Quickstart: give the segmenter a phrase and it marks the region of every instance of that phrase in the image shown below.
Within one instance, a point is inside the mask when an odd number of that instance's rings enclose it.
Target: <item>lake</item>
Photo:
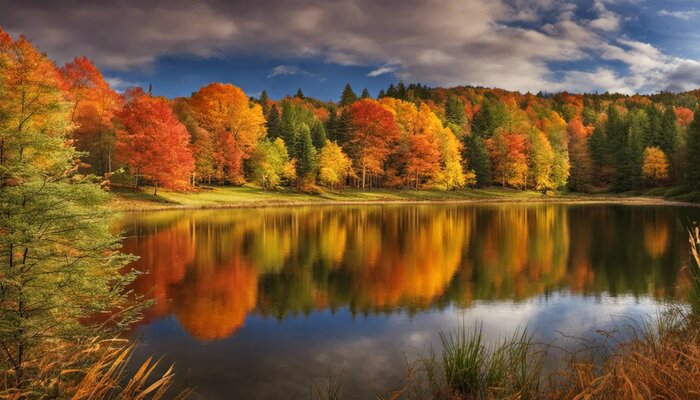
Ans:
[[[465,324],[481,323],[487,339],[494,340],[526,326],[542,341],[562,340],[562,333],[583,338],[594,337],[597,329],[610,329],[655,312],[665,300],[679,296],[687,284],[688,239],[686,229],[690,221],[700,219],[700,209],[679,207],[596,204],[559,204],[407,205],[374,205],[147,212],[126,214],[119,225],[125,233],[124,251],[140,256],[135,268],[150,272],[139,277],[133,290],[158,301],[132,335],[137,344],[135,362],[149,355],[162,356],[165,364],[176,363],[178,388],[190,387],[209,399],[248,399],[309,398],[310,383],[332,375],[342,380],[344,399],[371,399],[375,393],[397,388],[405,373],[406,359],[413,360],[439,348],[438,333]]]

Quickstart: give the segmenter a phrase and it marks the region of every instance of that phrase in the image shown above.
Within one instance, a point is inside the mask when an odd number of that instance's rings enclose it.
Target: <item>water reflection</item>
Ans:
[[[348,313],[353,317],[404,312],[412,316],[425,309],[468,308],[476,301],[520,301],[561,291],[575,295],[600,295],[662,298],[675,295],[685,279],[680,271],[688,253],[684,225],[693,211],[679,208],[614,206],[528,205],[405,205],[157,212],[126,214],[121,227],[127,231],[125,251],[141,256],[135,267],[147,272],[136,281],[133,289],[158,301],[145,320],[149,322],[173,314],[181,328],[201,343],[230,337],[252,317],[283,319],[319,311]]]

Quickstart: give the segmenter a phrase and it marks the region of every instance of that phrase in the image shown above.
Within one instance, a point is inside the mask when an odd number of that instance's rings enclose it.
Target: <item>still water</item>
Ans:
[[[165,364],[175,363],[178,374],[177,386],[193,388],[207,399],[250,399],[309,398],[309,382],[333,375],[341,378],[344,398],[372,398],[375,393],[398,387],[404,374],[405,361],[427,354],[439,344],[438,332],[463,324],[482,323],[485,336],[495,339],[525,325],[543,341],[556,340],[562,334],[586,337],[646,314],[653,314],[663,300],[679,296],[687,284],[688,222],[700,219],[699,209],[650,206],[542,204],[491,204],[487,205],[399,205],[175,211],[126,214],[120,225],[127,235],[124,251],[140,256],[135,268],[147,272],[134,283],[134,290],[158,301],[132,335],[138,344],[136,361],[148,355],[162,356]]]

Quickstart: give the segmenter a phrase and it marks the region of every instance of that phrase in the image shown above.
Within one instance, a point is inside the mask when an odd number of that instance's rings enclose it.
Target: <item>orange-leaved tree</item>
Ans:
[[[117,149],[120,160],[127,164],[135,177],[138,188],[139,177],[143,177],[151,181],[155,187],[155,195],[159,185],[176,190],[186,189],[189,185],[189,179],[194,170],[194,160],[189,145],[189,135],[186,129],[175,116],[166,99],[154,97],[146,94],[141,89],[136,89],[128,93],[129,100],[119,115],[122,127],[117,132]]]
[[[87,57],[78,57],[60,69],[63,80],[63,85],[67,93],[70,104],[70,120],[75,126],[72,135],[77,149],[88,153],[87,158],[92,167],[93,171],[101,175],[112,172],[112,156],[115,139],[114,117],[123,105],[123,99],[118,93],[111,89],[100,72]]]
[[[399,131],[392,113],[383,107],[376,100],[364,99],[353,103],[350,107],[350,111],[352,131],[349,143],[349,151],[356,166],[360,171],[362,188],[366,188],[366,180],[367,174],[380,174],[383,169],[383,164],[392,147],[399,137]]]
[[[495,132],[493,137],[487,140],[486,144],[491,156],[493,176],[495,181],[501,181],[503,186],[509,185],[518,188],[525,188],[528,169],[526,152],[527,148],[527,137],[520,133],[506,131],[499,127]]]
[[[244,183],[243,165],[243,160],[248,159],[254,150],[259,140],[266,134],[265,119],[260,105],[251,103],[247,95],[239,88],[230,84],[214,83],[202,88],[194,94],[190,101],[191,106],[200,127],[208,131],[213,135],[215,143],[215,150],[214,158],[219,178],[225,178],[234,183]]]
[[[668,179],[669,164],[666,156],[662,150],[658,147],[648,147],[644,150],[643,159],[642,171],[644,179],[650,182],[654,185],[658,185],[659,183]]]

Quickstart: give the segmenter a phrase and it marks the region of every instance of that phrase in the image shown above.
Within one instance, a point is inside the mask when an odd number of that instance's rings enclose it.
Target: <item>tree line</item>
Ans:
[[[243,184],[251,181],[268,190],[288,186],[311,192],[322,186],[333,189],[342,187],[433,188],[447,190],[468,186],[500,186],[541,191],[556,190],[591,191],[606,189],[625,191],[661,185],[687,184],[700,189],[700,165],[692,159],[700,148],[700,122],[695,117],[700,92],[627,96],[616,94],[522,93],[479,87],[432,88],[421,84],[392,84],[374,100],[365,88],[359,97],[348,83],[337,101],[323,101],[305,96],[300,88],[295,95],[272,101],[264,90],[259,97],[250,97],[232,84],[211,83],[186,98],[166,99],[134,87],[121,94],[111,89],[97,68],[84,56],[58,69],[62,95],[69,104],[73,145],[81,152],[85,170],[115,181],[127,179],[137,186],[144,183],[181,191],[200,184]]]

